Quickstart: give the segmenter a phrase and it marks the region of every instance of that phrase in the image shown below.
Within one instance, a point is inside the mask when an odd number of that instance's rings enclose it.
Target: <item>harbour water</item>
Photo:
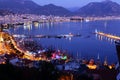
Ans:
[[[107,20],[105,21],[100,21],[78,22],[63,22],[45,23],[35,23],[31,24],[27,23],[23,25],[15,26],[14,28],[10,28],[9,31],[12,34],[16,34],[33,35],[59,35],[72,33],[73,34],[78,34],[82,35],[79,37],[61,38],[34,38],[32,39],[38,42],[38,44],[39,44],[43,46],[44,48],[53,47],[53,48],[67,51],[70,55],[72,55],[76,58],[83,58],[90,59],[92,58],[97,59],[98,53],[101,61],[105,61],[103,60],[107,57],[108,62],[111,63],[116,63],[118,59],[117,58],[116,48],[114,42],[114,40],[99,36],[94,34],[95,30],[102,31],[100,32],[108,33],[114,35],[120,36],[120,28],[119,23],[120,25],[120,20]]]

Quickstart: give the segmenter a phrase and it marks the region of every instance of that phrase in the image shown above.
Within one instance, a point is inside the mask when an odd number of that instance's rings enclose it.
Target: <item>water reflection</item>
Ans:
[[[107,27],[107,21],[105,21],[104,24],[105,30]]]
[[[39,27],[39,22],[33,22],[33,26],[38,29]]]
[[[32,30],[32,26],[31,22],[28,22],[24,23],[24,24],[23,28],[24,26],[24,30],[30,30],[28,31]]]
[[[119,35],[120,33],[119,31],[120,29],[119,25],[120,21],[92,21],[87,23],[85,22],[65,22],[59,23],[61,22],[42,23],[38,23],[36,22],[32,24],[29,23],[25,23],[25,25],[17,28],[15,32],[13,29],[9,29],[15,34],[28,34],[28,32],[31,35],[54,35],[67,34],[71,33],[76,34],[81,34],[81,37],[73,38],[60,38],[62,39],[54,38],[36,38],[32,39],[35,40],[44,47],[54,46],[56,49],[60,49],[68,51],[69,53],[74,55],[75,57],[77,53],[83,57],[88,58],[95,57],[95,59],[98,53],[99,53],[103,61],[106,55],[110,60],[108,61],[116,61],[116,51],[113,39],[109,39],[109,38],[98,35],[93,34],[93,33],[95,30],[96,29],[102,31],[106,33],[109,33]],[[116,25],[116,27],[116,28],[113,27]],[[111,25],[114,24],[116,24],[115,25]],[[28,31],[29,29],[29,32]]]
[[[39,28],[47,27],[48,31],[52,26],[53,28],[54,22],[50,22],[48,23],[39,23],[38,29]]]

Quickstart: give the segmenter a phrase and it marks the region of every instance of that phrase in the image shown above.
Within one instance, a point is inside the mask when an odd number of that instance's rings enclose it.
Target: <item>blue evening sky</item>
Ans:
[[[56,5],[61,6],[68,8],[75,7],[81,7],[89,3],[90,2],[97,2],[106,1],[104,0],[32,0],[38,4],[42,5],[51,4],[51,3]],[[120,0],[110,0],[116,2],[120,4]]]

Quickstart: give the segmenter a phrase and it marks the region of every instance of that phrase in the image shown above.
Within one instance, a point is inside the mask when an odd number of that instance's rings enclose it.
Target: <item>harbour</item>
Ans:
[[[34,26],[34,24],[30,26],[26,27],[28,26],[15,27],[17,28],[14,30],[14,28],[12,29],[11,27],[9,30],[10,34],[11,34],[15,37],[23,40],[27,38],[28,39],[32,39],[38,42],[38,44],[42,44],[43,47],[50,47],[50,46],[56,49],[65,50],[69,52],[69,53],[75,57],[76,57],[77,54],[75,53],[79,53],[79,58],[83,58],[85,57],[89,59],[91,58],[95,58],[96,60],[97,55],[99,52],[101,60],[104,61],[105,57],[109,55],[106,54],[114,55],[114,58],[116,59],[110,59],[110,61],[108,57],[108,60],[110,63],[115,62],[117,62],[117,58],[116,51],[114,43],[114,40],[110,40],[109,42],[109,39],[107,40],[104,39],[102,40],[95,36],[97,35],[93,34],[95,32],[96,28],[101,31],[102,31],[101,28],[102,28],[104,32],[106,29],[106,25],[104,25],[104,21],[92,21],[90,22],[61,22],[63,23],[56,22],[51,24],[47,23],[43,23],[38,25],[39,26]],[[107,29],[106,33],[110,33],[109,26],[109,22],[112,22],[110,21],[112,20],[108,21],[108,26],[107,24],[108,30]],[[104,49],[100,47],[103,46],[107,48],[112,48],[109,51]],[[74,37],[72,35],[67,37],[68,36],[62,36],[64,35],[71,34],[76,35],[78,36]],[[95,27],[96,26],[86,26],[92,24],[94,25],[95,23],[96,22],[99,24]],[[89,45],[86,45],[87,48],[84,47],[86,46],[81,46],[85,44],[86,43]],[[88,27],[89,28],[91,29],[87,32],[86,33]],[[93,42],[94,40],[96,43],[94,45],[92,44]],[[92,51],[88,54],[87,50],[88,50]],[[67,47],[63,44],[66,43]],[[90,47],[90,45],[93,45],[93,46],[94,47]],[[70,30],[74,28],[74,30],[72,31]],[[110,46],[104,46],[105,44]],[[16,29],[21,29],[19,31],[17,30]],[[101,27],[97,27],[100,25]],[[73,44],[77,44],[75,45],[77,46],[73,45]],[[95,48],[95,50],[93,49],[91,48]],[[117,22],[116,19],[115,22]],[[91,28],[94,27],[94,29]],[[34,29],[35,31],[35,32],[33,31]],[[49,32],[53,31],[52,32],[52,33]],[[83,43],[82,44],[82,45],[79,44]],[[96,56],[96,57],[92,57],[95,56]],[[102,24],[103,26],[101,26]],[[89,58],[88,56],[89,54]],[[119,23],[119,20],[118,21]],[[70,25],[72,26],[69,26]],[[53,30],[54,29],[56,30]],[[37,31],[38,30],[40,31]],[[116,34],[117,36],[117,33]],[[35,37],[37,38],[34,38]],[[38,38],[40,39],[37,39]],[[76,43],[75,42],[76,40]],[[111,41],[113,42],[110,42]],[[98,44],[99,43],[101,44]],[[83,56],[80,56],[81,55]]]
[[[120,5],[120,1],[107,0],[103,1],[99,0],[93,1],[88,0],[84,1],[78,1],[80,0],[72,1],[67,0],[63,1],[47,0],[42,1],[36,0],[0,0],[0,76],[0,80],[116,80],[120,80]]]

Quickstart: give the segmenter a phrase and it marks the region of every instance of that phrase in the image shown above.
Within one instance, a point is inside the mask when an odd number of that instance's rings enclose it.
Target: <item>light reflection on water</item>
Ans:
[[[63,22],[47,23],[43,23],[37,24],[39,23],[28,24],[23,26],[17,27],[13,29],[12,27],[10,30],[11,32],[15,34],[35,35],[41,35],[39,34],[48,35],[52,35],[69,34],[69,33],[76,34],[81,34],[81,37],[65,38],[60,39],[54,38],[44,38],[40,39],[36,38],[33,40],[35,40],[44,47],[49,47],[51,46],[57,49],[65,50],[69,52],[70,54],[75,56],[76,58],[77,52],[80,55],[79,58],[88,58],[88,59],[92,58],[97,59],[97,56],[99,52],[100,58],[103,61],[107,55],[107,57],[109,62],[116,62],[117,60],[116,50],[114,42],[114,40],[98,35],[95,35],[94,32],[96,29],[103,32],[112,34],[120,36],[120,26],[119,28],[120,21],[118,20],[112,20],[108,21],[99,21],[81,22]]]

